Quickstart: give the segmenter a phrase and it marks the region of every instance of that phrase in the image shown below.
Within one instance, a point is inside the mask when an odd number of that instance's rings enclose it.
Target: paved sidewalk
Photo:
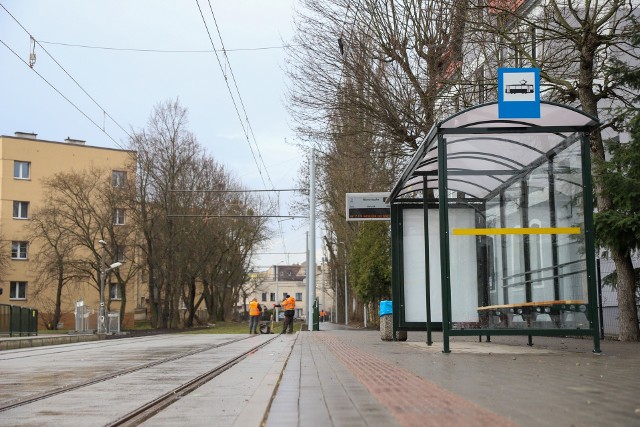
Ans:
[[[477,337],[456,337],[451,343],[452,354],[443,354],[440,334],[434,334],[434,346],[426,346],[426,333],[410,332],[408,342],[386,342],[381,340],[379,331],[348,329],[338,330],[339,325],[321,324],[321,332],[301,332],[295,343],[267,417],[266,426],[513,426],[640,426],[640,344],[602,341],[602,354],[592,354],[592,341],[587,339],[535,337],[533,348],[526,345],[527,337],[492,337],[492,343],[478,342]]]

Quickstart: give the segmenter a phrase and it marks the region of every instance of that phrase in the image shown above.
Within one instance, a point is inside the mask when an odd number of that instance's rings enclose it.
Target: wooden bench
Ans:
[[[507,327],[514,327],[521,326],[516,323],[525,323],[527,327],[543,326],[538,323],[552,321],[558,328],[566,320],[560,317],[565,312],[587,313],[587,303],[583,300],[551,300],[549,301],[536,301],[476,307],[482,323],[486,326]],[[495,322],[495,317],[498,317],[499,321]]]

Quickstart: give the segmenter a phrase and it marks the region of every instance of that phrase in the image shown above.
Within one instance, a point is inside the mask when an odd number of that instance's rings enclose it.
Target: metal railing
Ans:
[[[0,335],[8,335],[9,337],[38,335],[38,310],[30,308],[5,304],[0,304]]]
[[[85,333],[90,331],[90,317],[91,311],[90,307],[84,305],[84,300],[79,300],[76,302],[75,313],[75,331],[78,332]]]

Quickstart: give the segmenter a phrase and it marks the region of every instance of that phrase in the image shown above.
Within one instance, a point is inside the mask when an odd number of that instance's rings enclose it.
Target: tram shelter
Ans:
[[[394,337],[397,331],[426,330],[431,345],[431,330],[442,328],[444,352],[449,353],[451,336],[476,336],[517,335],[528,336],[528,344],[532,345],[532,336],[593,336],[594,352],[600,352],[597,311],[591,166],[588,135],[599,123],[597,119],[572,107],[543,101],[540,105],[540,117],[528,119],[499,119],[497,102],[479,105],[460,112],[434,125],[390,193],[392,242]]]

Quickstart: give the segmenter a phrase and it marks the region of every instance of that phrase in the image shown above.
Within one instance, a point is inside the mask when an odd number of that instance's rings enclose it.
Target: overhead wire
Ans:
[[[89,93],[82,86],[44,47],[7,8],[0,2],[0,5],[5,11],[30,37],[54,62],[95,104],[104,114],[108,117],[128,136],[132,139],[132,135],[117,122]],[[97,126],[106,134],[122,149],[124,149],[121,144],[117,143],[110,135],[106,133],[106,130]],[[26,64],[32,69],[34,67],[28,64]],[[83,112],[84,116],[88,118],[88,116]],[[92,119],[91,122],[96,124]],[[39,73],[35,72],[40,76],[42,77]],[[63,97],[69,101],[67,97]],[[53,87],[46,79],[45,80]],[[56,89],[60,94],[62,93]],[[78,108],[74,103],[73,105]]]
[[[259,173],[264,186],[267,187],[254,151],[249,140],[248,133],[241,115],[234,95],[229,84],[227,76],[225,72],[224,67],[216,50],[215,47],[212,36],[201,8],[198,0],[195,0],[199,10],[200,14],[211,44],[214,50],[214,53],[221,71],[222,71],[225,82],[235,110],[240,122],[245,137],[249,145],[250,151]]]
[[[103,129],[81,109],[66,96],[43,76],[34,69],[30,67],[33,72],[37,75],[43,80],[54,90],[61,96],[79,112],[106,135],[110,139],[117,145],[122,149],[125,150],[110,134]],[[0,42],[10,51],[22,62],[28,67],[30,66],[25,60],[0,38]]]
[[[222,47],[222,51],[229,67],[229,70],[242,110],[245,116],[246,123],[254,143],[258,157],[264,168],[267,179],[272,188],[275,188],[272,182],[266,166],[263,159],[252,128],[241,94],[238,87],[234,72],[228,57],[216,18],[211,5],[211,1],[209,0],[208,1],[209,6],[216,30]]]
[[[65,43],[61,42],[45,41],[41,40],[40,43],[70,47],[104,50],[137,52],[160,53],[211,53],[215,50],[208,49],[204,50],[175,50],[161,49],[139,48],[124,48],[105,46],[95,46],[80,44]],[[256,51],[267,50],[282,49],[290,47],[290,45],[283,45],[281,46],[271,46],[248,48],[224,49],[224,51],[229,52]],[[223,50],[219,49],[216,51],[220,52]]]
[[[272,190],[276,190],[272,181],[258,145],[256,138],[247,113],[233,72],[222,37],[210,0],[208,0],[210,10],[222,48],[222,51],[228,64],[230,73],[243,111],[247,122],[247,126],[250,132],[260,160],[264,168],[267,179],[268,180]],[[278,228],[284,252],[287,251],[281,222],[278,222]],[[278,191],[277,198],[278,210],[280,206],[280,194]]]
[[[198,0],[195,0],[199,10],[220,69],[223,74],[224,79],[245,136],[262,182],[265,188],[270,188],[265,181],[260,164],[264,167],[266,177],[272,189],[275,189],[267,168],[264,162],[251,125],[232,67],[226,52],[220,30],[210,0],[208,2],[213,21],[222,47],[221,51],[223,52],[237,95],[240,105],[245,117],[244,120],[241,115],[232,90],[229,84],[229,80],[226,73],[214,44],[210,31]],[[278,223],[279,232],[281,236],[283,246],[286,253],[286,248],[281,224]],[[250,133],[253,140],[257,154],[257,158],[251,143]],[[278,207],[279,205],[279,196],[278,198]],[[244,121],[246,120],[246,127]]]

